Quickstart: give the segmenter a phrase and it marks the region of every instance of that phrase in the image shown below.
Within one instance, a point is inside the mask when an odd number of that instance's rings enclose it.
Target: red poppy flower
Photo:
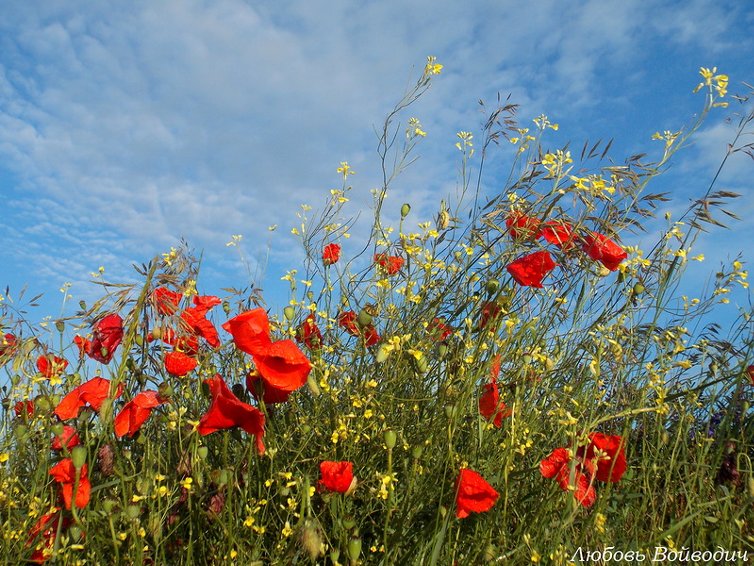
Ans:
[[[175,330],[169,327],[163,327],[161,328],[155,328],[154,331],[150,331],[147,337],[148,341],[153,341],[158,338],[166,344],[174,347],[176,351],[180,351],[188,355],[193,356],[198,353],[199,345],[198,338],[192,334],[182,335],[180,336],[176,334]]]
[[[179,351],[174,351],[166,354],[164,361],[165,367],[168,373],[177,377],[182,377],[186,375],[197,367],[198,361],[193,357]]]
[[[272,343],[265,349],[253,355],[253,359],[259,372],[266,383],[271,385],[275,388],[284,391],[294,391],[305,384],[311,369],[310,362],[292,340],[281,340]]]
[[[353,336],[363,336],[367,346],[372,346],[378,343],[380,339],[380,337],[375,327],[371,323],[361,329],[359,327],[357,323],[357,314],[352,311],[343,311],[338,316],[338,325],[345,329],[347,333]]]
[[[565,222],[559,221],[547,221],[539,234],[549,243],[558,247],[564,251],[568,251],[574,247],[575,234],[571,225]]]
[[[73,501],[73,494],[76,477],[76,469],[70,457],[62,460],[52,467],[49,472],[53,479],[61,485],[62,494],[66,509],[70,509]],[[75,498],[75,505],[80,508],[84,508],[89,503],[91,486],[88,476],[87,464],[83,464],[80,470],[78,485]]]
[[[502,310],[498,304],[493,302],[488,302],[482,305],[478,327],[480,330],[486,328],[490,322],[496,321],[501,314]]]
[[[208,411],[200,420],[197,431],[203,436],[222,430],[239,427],[248,433],[255,436],[258,453],[263,454],[265,450],[263,441],[265,417],[258,409],[239,400],[229,389],[221,376],[217,374],[212,378],[205,380],[210,389],[212,401]]]
[[[595,232],[593,232],[583,238],[583,249],[592,260],[599,261],[605,267],[611,271],[617,270],[621,262],[627,258],[627,253],[617,244],[605,236]]]
[[[357,314],[352,311],[342,311],[338,316],[338,324],[347,331],[350,335],[355,336],[359,336],[360,334],[359,328],[357,324]]]
[[[67,368],[68,364],[67,360],[53,355],[43,355],[38,357],[36,364],[38,371],[46,378],[50,379],[61,374]]]
[[[589,435],[590,443],[585,447],[580,447],[577,452],[578,458],[590,469],[594,469],[596,464],[595,478],[604,482],[618,482],[626,471],[627,466],[622,437],[617,435],[607,435],[597,432]]]
[[[540,472],[543,477],[548,478],[555,478],[560,487],[563,491],[569,491],[571,483],[570,471],[570,466],[571,456],[569,450],[565,448],[556,448],[549,456],[540,462]],[[590,478],[590,476],[584,473],[580,462],[577,462],[574,471],[574,496],[579,503],[585,507],[590,507],[596,500],[596,491]]]
[[[48,560],[52,553],[60,519],[60,508],[53,508],[49,514],[42,515],[31,529],[26,543],[26,547],[30,547],[35,540],[41,535],[42,539],[37,545],[30,558],[32,563],[42,564]],[[65,516],[62,520],[62,529],[67,529],[70,525],[71,519]]]
[[[444,321],[438,318],[434,318],[432,322],[427,326],[427,331],[433,341],[438,342],[443,342],[453,333],[453,329],[450,326],[446,325]]]
[[[404,263],[404,258],[397,256],[391,256],[385,253],[375,254],[374,259],[375,263],[385,271],[389,275],[393,275],[399,272]]]
[[[252,355],[256,352],[263,350],[271,343],[269,322],[265,310],[261,308],[256,308],[240,314],[224,323],[221,327],[231,334],[234,342],[237,348],[246,353]]]
[[[75,388],[63,398],[55,409],[54,413],[63,421],[77,417],[81,408],[89,404],[93,410],[98,411],[105,399],[109,397],[110,389],[110,381],[100,377],[96,377]],[[123,384],[119,384],[113,398],[117,398],[122,394],[123,388]]]
[[[175,313],[184,294],[178,292],[172,291],[164,287],[157,287],[152,293],[152,302],[157,311],[162,315],[167,316],[171,315]]]
[[[310,314],[298,327],[296,333],[296,340],[304,344],[309,348],[313,350],[319,350],[322,346],[322,335],[320,330],[316,324],[316,317],[314,314]]]
[[[35,405],[33,400],[27,400],[25,401],[18,401],[14,406],[14,411],[17,417],[22,417],[26,413],[27,418],[31,418],[34,414],[35,409]]]
[[[754,365],[748,365],[747,370],[748,376],[753,386],[754,384]]]
[[[490,510],[496,502],[499,496],[498,492],[478,473],[468,468],[462,468],[456,482],[456,517],[460,519],[468,517],[471,512],[480,513]]]
[[[380,336],[375,327],[371,324],[370,324],[363,328],[363,334],[365,345],[369,347],[373,346],[379,342]]]
[[[506,225],[512,238],[517,239],[534,239],[540,235],[540,220],[535,217],[531,217],[519,212],[514,212],[506,218]]]
[[[222,302],[218,297],[212,296],[194,296],[193,301],[196,306],[187,308],[182,312],[180,316],[186,328],[196,336],[200,336],[206,340],[208,344],[214,348],[218,348],[221,344],[216,328],[206,317],[209,310]]]
[[[350,493],[355,487],[356,481],[353,474],[353,464],[348,461],[324,461],[320,463],[320,472],[321,478],[318,485],[321,490],[326,490],[339,493]]]
[[[0,357],[2,357],[6,354],[11,354],[15,348],[17,344],[17,338],[13,334],[7,333],[0,338]]]
[[[94,329],[93,335],[91,340],[84,340],[78,337],[74,338],[79,347],[85,346],[85,352],[92,358],[102,363],[106,364],[110,362],[115,352],[123,337],[123,319],[116,313],[112,313],[104,317],[97,322]]]
[[[512,262],[507,268],[508,272],[512,275],[515,281],[524,286],[531,286],[537,288],[541,288],[543,279],[556,265],[548,251],[539,251],[524,256]]]
[[[264,381],[258,371],[251,371],[246,377],[246,385],[247,389],[257,401],[261,397],[264,403],[268,405],[273,404],[277,404],[287,402],[291,393],[290,391],[281,390]]]
[[[479,410],[481,415],[489,421],[492,420],[495,428],[501,428],[503,419],[511,416],[512,412],[500,399],[499,391],[497,381],[500,370],[500,356],[496,356],[491,368],[490,378],[490,382],[483,386],[483,392],[479,400]]]
[[[322,260],[324,265],[327,266],[331,265],[335,263],[339,260],[341,251],[341,246],[338,244],[332,243],[325,246],[323,250]]]
[[[64,445],[69,450],[75,446],[81,444],[80,437],[79,437],[75,428],[69,425],[64,425],[62,433],[59,435],[53,436],[51,443],[51,450],[62,450]]]
[[[145,391],[137,394],[132,400],[125,404],[123,408],[114,420],[114,429],[116,436],[120,438],[126,435],[132,438],[151,414],[153,409],[166,402],[156,391]]]

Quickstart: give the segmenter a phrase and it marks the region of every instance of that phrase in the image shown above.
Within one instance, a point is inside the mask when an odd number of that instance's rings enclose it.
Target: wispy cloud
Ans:
[[[14,183],[5,185],[0,256],[16,266],[15,280],[82,280],[101,263],[112,263],[125,276],[128,258],[138,262],[167,249],[183,236],[198,247],[222,251],[230,233],[244,233],[246,250],[254,266],[265,264],[269,224],[281,224],[275,249],[279,259],[292,257],[286,234],[300,202],[320,203],[325,190],[340,184],[334,169],[345,158],[358,170],[353,205],[357,211],[371,205],[369,189],[380,184],[372,127],[390,108],[413,76],[421,72],[425,55],[436,54],[446,66],[442,78],[416,109],[430,134],[414,171],[396,183],[396,201],[411,200],[417,214],[428,216],[441,198],[453,190],[457,167],[454,132],[475,127],[481,120],[475,101],[511,91],[525,118],[547,110],[569,124],[576,135],[636,119],[635,97],[644,97],[661,78],[648,76],[647,65],[670,52],[696,51],[722,56],[737,48],[734,41],[751,41],[734,23],[749,16],[740,7],[702,2],[586,1],[568,5],[552,0],[531,3],[486,1],[464,6],[455,2],[370,2],[285,0],[274,5],[232,0],[212,2],[171,2],[84,6],[74,2],[10,3],[0,26],[0,167],[13,175]],[[240,267],[225,254],[217,265]],[[604,119],[606,107],[618,110]]]

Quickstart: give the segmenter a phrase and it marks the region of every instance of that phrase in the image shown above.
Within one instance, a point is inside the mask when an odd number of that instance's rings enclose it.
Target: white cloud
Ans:
[[[366,209],[372,201],[368,190],[380,183],[372,129],[408,84],[410,65],[416,78],[428,54],[436,54],[447,67],[430,93],[414,110],[430,133],[414,169],[395,184],[394,203],[411,200],[416,215],[427,217],[454,186],[457,165],[454,132],[477,127],[481,120],[475,101],[513,92],[525,119],[545,111],[571,119],[601,97],[609,107],[630,107],[631,97],[601,82],[598,77],[628,75],[635,86],[644,75],[636,62],[651,57],[646,39],[660,28],[656,15],[673,14],[662,18],[667,40],[680,46],[695,43],[726,49],[725,32],[733,17],[722,7],[703,2],[584,1],[571,6],[552,0],[528,3],[487,1],[465,4],[424,0],[409,3],[288,0],[274,4],[221,0],[214,2],[172,2],[86,5],[62,1],[37,4],[10,2],[0,28],[0,161],[20,182],[5,191],[8,215],[0,221],[5,235],[0,238],[7,257],[28,257],[29,275],[40,278],[80,278],[105,261],[128,266],[125,257],[141,261],[170,247],[182,236],[200,248],[220,250],[231,233],[242,233],[253,265],[265,263],[267,226],[278,223],[286,234],[302,201],[317,205],[339,180],[334,170],[340,160],[349,160],[359,174],[354,177],[354,208]],[[274,249],[280,260],[293,259],[288,239]],[[218,259],[219,265],[239,267],[235,261]]]

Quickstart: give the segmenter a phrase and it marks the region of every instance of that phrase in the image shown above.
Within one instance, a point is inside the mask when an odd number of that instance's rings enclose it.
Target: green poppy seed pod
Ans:
[[[137,505],[129,505],[126,509],[126,515],[129,519],[134,520],[140,516],[141,512],[141,507]]]
[[[53,425],[52,425],[50,430],[54,436],[60,436],[64,431],[64,425],[61,423],[57,423]]]
[[[428,369],[428,362],[426,356],[423,356],[417,360],[415,360],[415,364],[418,372],[422,374],[423,374],[427,373]]]
[[[410,212],[411,208],[410,204],[406,203],[404,203],[401,208],[400,210],[401,218],[402,219],[406,218]]]
[[[287,321],[289,321],[289,322],[293,320],[295,316],[295,311],[294,307],[289,305],[290,306],[287,306],[283,309],[284,315]]]
[[[229,315],[231,310],[230,305],[231,304],[227,301],[223,301],[222,306],[222,308],[225,314],[228,315]]]
[[[390,355],[390,351],[388,347],[383,343],[378,349],[377,353],[375,358],[378,363],[382,363],[386,361]]]
[[[100,353],[103,358],[108,358],[109,352],[108,348],[103,346],[100,349]]]
[[[116,503],[114,500],[110,499],[105,499],[102,504],[103,509],[108,515],[112,514],[113,511],[115,507]]]
[[[636,283],[633,287],[633,293],[635,296],[639,296],[643,294],[645,290],[645,289],[644,285],[640,283]]]
[[[330,553],[329,555],[331,560],[334,565],[339,563],[340,553],[340,551],[336,549],[333,549]]]
[[[126,448],[124,449],[123,449],[122,453],[125,459],[130,460],[131,460],[132,456],[132,453],[130,449]]]
[[[454,418],[456,414],[456,409],[454,405],[446,405],[444,408],[447,418],[450,419]]]
[[[152,329],[151,333],[153,338],[157,340],[161,339],[162,335],[163,335],[163,331],[162,327],[158,326],[156,326]]]
[[[344,529],[349,530],[353,529],[354,528],[356,524],[355,520],[351,517],[350,516],[345,518],[342,522]]]
[[[55,326],[58,332],[62,334],[65,330],[65,323],[63,320],[59,320],[55,322]]]
[[[395,432],[391,430],[384,431],[384,439],[386,447],[391,450],[396,446],[397,436]]]
[[[144,445],[147,441],[147,436],[143,434],[142,435],[140,430],[135,434],[137,434],[136,439],[137,444],[142,445]]]
[[[283,497],[288,497],[290,494],[290,489],[287,487],[283,487],[279,490],[279,494]]]
[[[448,351],[448,346],[443,343],[438,346],[438,353],[441,358],[445,357]]]
[[[531,364],[531,363],[533,359],[531,355],[529,354],[524,354],[522,357],[522,359],[523,363],[527,365]]]
[[[71,459],[73,464],[76,469],[79,469],[85,464],[87,455],[87,451],[85,447],[80,445],[72,448],[71,453]]]
[[[305,424],[301,426],[300,429],[303,434],[308,434],[310,431],[311,433],[311,427],[309,424]]]
[[[135,339],[137,346],[142,347],[144,343],[144,339],[142,335],[140,334],[136,334]]]
[[[351,538],[348,543],[348,553],[351,564],[356,564],[361,556],[362,542],[361,538]]]
[[[45,413],[49,412],[52,406],[49,400],[46,396],[39,396],[34,400],[35,409],[40,412]]]
[[[750,403],[748,401],[744,401],[742,405],[742,409],[744,414],[745,414],[749,411],[750,407]]]
[[[485,288],[488,295],[494,295],[500,289],[500,284],[498,280],[493,278],[487,281]]]
[[[412,457],[416,460],[420,459],[422,455],[423,451],[423,447],[419,446],[417,446],[412,449]]]
[[[86,311],[87,309],[87,305],[85,301],[84,300],[80,300],[79,303],[81,310]]]
[[[206,460],[208,456],[208,448],[205,446],[200,446],[197,450],[197,454],[202,460]]]
[[[359,326],[363,328],[367,326],[372,323],[373,319],[372,315],[365,309],[362,309],[359,313],[357,317],[357,322]]]

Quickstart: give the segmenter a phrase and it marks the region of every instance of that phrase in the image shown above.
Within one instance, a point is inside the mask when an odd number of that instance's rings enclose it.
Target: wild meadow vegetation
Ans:
[[[319,209],[303,207],[293,231],[301,240],[306,258],[281,278],[290,286],[290,305],[269,310],[259,289],[228,287],[220,297],[203,294],[198,261],[189,248],[174,249],[138,267],[139,284],[118,284],[96,277],[102,297],[66,317],[36,327],[23,318],[20,299],[7,289],[0,306],[2,389],[0,432],[0,557],[5,564],[525,564],[608,563],[618,556],[626,563],[658,558],[675,563],[745,563],[754,549],[754,327],[744,259],[713,267],[707,284],[691,293],[683,276],[688,262],[704,260],[694,248],[730,212],[727,202],[739,196],[718,186],[714,170],[689,209],[672,217],[661,209],[671,196],[651,191],[678,150],[687,145],[705,119],[745,106],[727,93],[728,77],[702,68],[697,120],[682,130],[656,134],[656,159],[638,155],[617,160],[607,142],[551,149],[548,134],[559,127],[544,116],[520,125],[512,102],[494,108],[478,134],[458,132],[459,194],[442,201],[433,217],[421,222],[409,203],[390,211],[385,197],[427,133],[408,110],[443,69],[432,57],[421,76],[383,123],[377,150],[384,177],[375,195],[371,225],[349,236],[359,211],[348,208],[353,169],[345,162],[337,169],[342,183]],[[752,114],[742,116],[725,159],[737,152],[751,153]],[[493,151],[514,156],[509,174],[484,169]],[[738,314],[728,300],[740,296]]]

